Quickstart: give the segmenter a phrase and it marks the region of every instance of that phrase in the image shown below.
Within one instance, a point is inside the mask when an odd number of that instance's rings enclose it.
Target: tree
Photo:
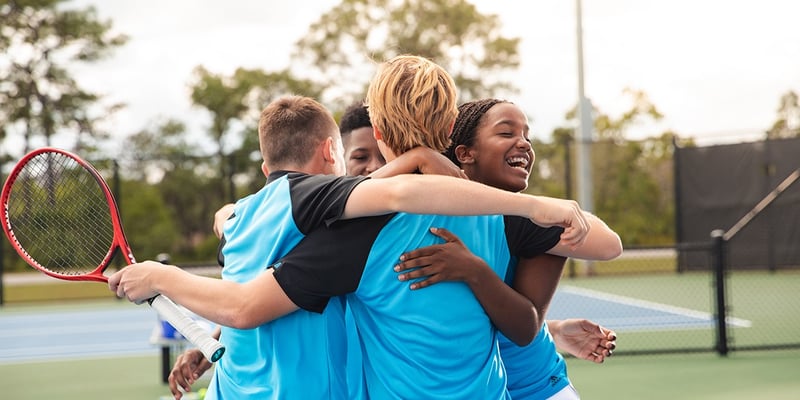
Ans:
[[[52,136],[61,129],[71,127],[79,132],[78,144],[88,146],[86,135],[100,134],[93,126],[98,121],[90,112],[90,107],[100,99],[98,95],[81,89],[72,77],[65,66],[72,62],[93,62],[107,55],[112,48],[124,44],[127,39],[124,35],[110,34],[111,22],[99,21],[93,6],[80,10],[69,10],[58,7],[64,0],[12,0],[0,5],[0,81],[0,126],[4,127],[0,134],[2,140],[10,127],[22,132],[26,153],[30,148],[31,139],[35,136],[42,136],[48,145]]]
[[[310,77],[318,77],[327,90],[322,100],[342,105],[362,98],[375,63],[403,53],[415,54],[432,59],[451,73],[459,89],[461,100],[502,96],[516,92],[513,86],[502,79],[503,73],[517,68],[519,64],[518,46],[520,39],[503,37],[500,31],[501,24],[497,15],[481,15],[473,5],[465,0],[343,0],[340,4],[323,15],[310,28],[306,36],[297,42],[292,62],[296,70],[308,71]]]
[[[224,193],[229,200],[233,200],[236,196],[232,187],[226,188],[225,179],[230,183],[235,171],[235,163],[228,160],[226,156],[242,149],[242,140],[230,137],[237,133],[254,132],[260,112],[272,99],[284,94],[297,94],[317,98],[321,92],[312,82],[296,78],[286,70],[272,73],[268,73],[259,69],[254,70],[239,68],[230,76],[212,73],[200,66],[196,68],[190,85],[192,103],[206,109],[211,115],[211,125],[209,131],[216,145],[216,154],[218,162],[220,193]],[[234,126],[240,129],[235,132]],[[226,142],[230,148],[226,149]]]
[[[782,96],[780,100],[777,112],[777,119],[769,130],[765,131],[767,139],[787,138],[796,137],[800,137],[800,102],[797,94],[793,91],[789,91]]]
[[[194,147],[189,145],[186,139],[186,129],[184,124],[175,120],[164,120],[127,138],[124,143],[126,151],[122,152],[127,187],[123,189],[123,194],[146,187],[155,193],[156,199],[149,199],[149,207],[153,207],[154,215],[143,215],[138,217],[136,223],[143,225],[152,225],[164,234],[175,233],[171,241],[160,242],[161,246],[173,243],[157,252],[170,252],[175,260],[191,257],[196,246],[210,236],[210,217],[217,208],[226,201],[218,189],[219,179],[213,172],[213,159],[204,155],[194,154]],[[156,211],[166,215],[165,220],[169,221],[177,232],[168,231],[161,222],[153,219]],[[125,213],[131,207],[141,211],[141,205],[131,205],[125,204],[121,207]],[[140,203],[137,197],[131,202]]]
[[[597,108],[593,109],[593,122],[596,139],[592,146],[593,195],[596,214],[617,230],[626,245],[655,245],[668,244],[674,242],[674,184],[672,165],[674,132],[665,132],[659,136],[638,141],[627,140],[625,134],[632,126],[643,119],[657,120],[664,117],[643,91],[627,89],[623,92],[631,98],[631,108],[616,118],[603,113]],[[548,161],[554,179],[568,175],[564,169],[568,165],[566,155],[574,139],[574,130],[569,128],[558,128],[552,135],[557,138],[556,143],[563,143],[564,148]],[[576,107],[566,114],[566,120],[576,120]]]

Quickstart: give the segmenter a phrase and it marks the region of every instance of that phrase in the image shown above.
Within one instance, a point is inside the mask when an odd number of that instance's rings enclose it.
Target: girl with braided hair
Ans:
[[[556,350],[556,346],[580,358],[601,364],[615,347],[616,334],[588,320],[579,319],[543,321],[545,315],[560,278],[566,258],[548,254],[543,254],[527,259],[520,259],[509,267],[506,283],[530,300],[538,315],[541,328],[530,344],[521,347],[498,331],[498,339],[501,356],[507,372],[509,393],[513,399],[579,399],[568,378],[564,359]],[[483,99],[461,104],[451,137],[452,143],[444,154],[463,170],[470,179],[506,190],[516,192],[525,190],[535,156],[529,141],[527,119],[522,111],[513,103],[497,99]],[[478,270],[490,268],[481,259],[471,254],[458,237],[442,228],[432,232],[444,239],[445,243],[416,250],[406,254],[403,261],[396,269],[400,280],[412,280],[411,289],[419,289],[444,281],[476,281]],[[610,243],[608,258],[616,257],[614,249],[620,248]],[[596,222],[593,226],[608,229],[602,221],[592,216]],[[481,298],[477,290],[476,295],[483,305],[492,299]],[[480,274],[481,280],[493,275]],[[492,316],[493,322],[497,323],[500,317]],[[484,306],[488,314],[493,308]]]

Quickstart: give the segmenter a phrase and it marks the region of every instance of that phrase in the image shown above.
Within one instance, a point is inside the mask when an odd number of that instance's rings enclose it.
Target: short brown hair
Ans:
[[[308,97],[290,95],[281,97],[271,102],[261,113],[258,129],[260,149],[264,160],[270,169],[283,166],[302,166],[310,160],[317,145],[333,134],[338,134],[338,127],[330,112],[322,104]]]
[[[423,57],[407,55],[400,55],[381,64],[368,89],[366,102],[372,124],[381,133],[383,141],[397,156],[417,146],[424,146],[441,152],[448,148],[450,141],[449,136],[452,125],[458,113],[456,88],[453,79],[442,67]]]

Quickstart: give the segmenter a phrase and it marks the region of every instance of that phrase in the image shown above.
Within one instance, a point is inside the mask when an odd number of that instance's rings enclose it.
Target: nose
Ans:
[[[382,164],[377,157],[372,157],[367,165],[366,169],[367,173],[371,173],[383,166],[383,162]]]
[[[527,152],[532,150],[532,146],[530,142],[527,138],[523,137],[520,137],[517,144],[518,148],[523,149]]]

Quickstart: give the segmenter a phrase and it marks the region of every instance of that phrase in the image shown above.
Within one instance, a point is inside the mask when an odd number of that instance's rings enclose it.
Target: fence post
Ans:
[[[723,356],[727,356],[728,350],[728,340],[726,319],[725,272],[725,257],[726,253],[724,234],[723,230],[718,229],[711,231],[713,268],[715,273],[715,287],[717,338],[716,349],[719,355]]]

